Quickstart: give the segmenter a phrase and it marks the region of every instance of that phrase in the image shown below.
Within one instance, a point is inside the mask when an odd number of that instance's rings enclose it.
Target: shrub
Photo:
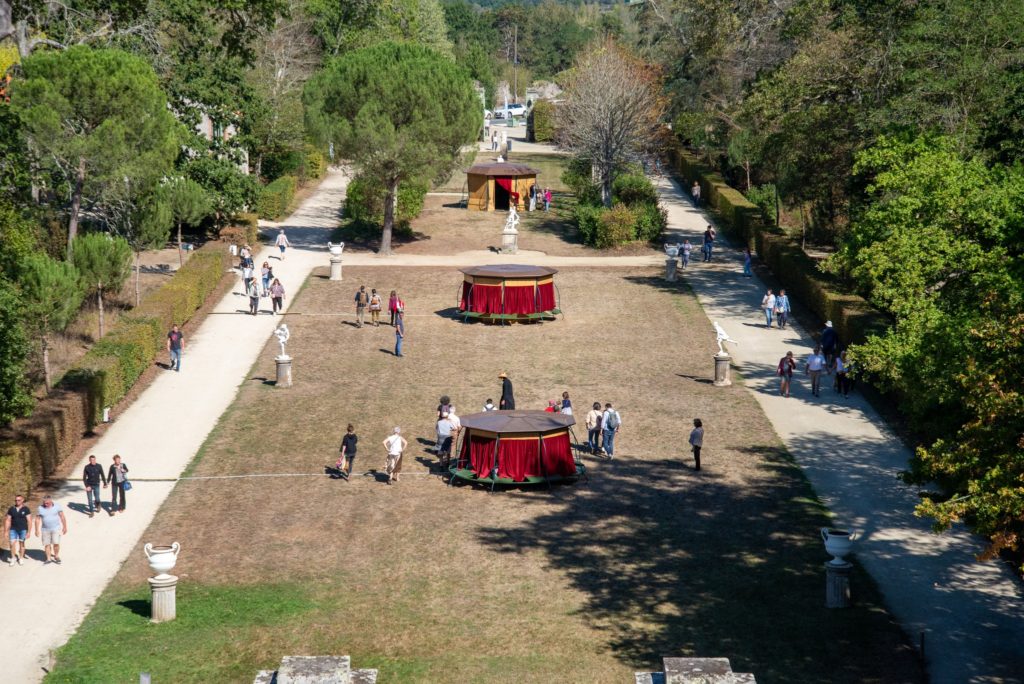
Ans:
[[[765,184],[752,187],[746,192],[746,198],[752,203],[759,208],[762,220],[767,224],[771,225],[775,223],[776,211],[776,189],[774,184]]]
[[[597,207],[584,204],[578,204],[573,211],[573,216],[581,239],[585,244],[594,245],[597,236],[598,226],[603,209],[601,207]]]
[[[653,242],[660,238],[667,225],[667,212],[659,207],[656,203],[643,203],[633,207],[636,216],[635,227],[635,238],[642,241]]]
[[[561,177],[562,182],[570,188],[577,200],[578,204],[598,207],[602,206],[600,186],[592,180],[590,159],[574,158],[568,164]]]
[[[538,100],[533,106],[527,119],[528,133],[528,139],[533,142],[548,142],[554,139],[555,129],[555,105],[547,100]]]
[[[632,207],[641,204],[649,204],[658,205],[658,196],[655,187],[647,177],[641,174],[634,174],[630,173],[617,176],[613,182],[612,187],[613,201],[622,203]]]
[[[602,210],[600,216],[594,242],[595,246],[599,248],[613,247],[633,241],[635,237],[636,212],[628,206],[620,204],[609,209]]]
[[[305,179],[318,179],[322,177],[326,171],[327,167],[327,162],[322,152],[314,146],[310,145],[305,145],[303,153],[303,174]]]
[[[281,176],[261,189],[257,203],[257,213],[260,218],[277,221],[286,214],[293,198],[297,187],[297,178],[293,176]]]
[[[356,177],[349,184],[346,191],[345,216],[358,222],[381,225],[383,221],[385,192],[381,188],[361,177]],[[395,218],[396,228],[406,226],[421,213],[429,184],[422,181],[408,181],[399,185],[397,214]]]

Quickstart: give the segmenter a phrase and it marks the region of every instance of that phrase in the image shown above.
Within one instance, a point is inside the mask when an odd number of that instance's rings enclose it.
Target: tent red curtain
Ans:
[[[501,292],[503,288],[499,285],[482,285],[478,283],[474,283],[472,290],[471,305],[471,310],[475,312],[486,313],[502,313]]]
[[[493,465],[495,437],[470,434],[468,439],[464,440],[462,452],[460,456],[460,465],[464,465],[468,461],[474,473],[479,477],[489,477]]]
[[[554,288],[553,282],[547,282],[538,284],[538,301],[539,311],[548,311],[553,310],[556,306]]]
[[[527,314],[536,312],[534,289],[533,284],[526,286],[505,286],[504,303],[504,312],[514,314]]]
[[[459,306],[459,310],[465,311],[469,309],[471,300],[471,293],[473,285],[470,281],[464,281]]]
[[[514,179],[509,177],[495,177],[495,181],[499,186],[508,191],[515,205],[518,205],[520,195],[513,190],[513,183]]]
[[[500,441],[499,450],[499,477],[511,479],[515,481],[524,481],[528,476],[541,476],[539,457],[539,441],[535,436],[527,439],[504,439]]]
[[[576,474],[576,467],[572,453],[570,440],[568,432],[551,435],[543,437],[543,454],[542,452],[544,474],[549,476],[556,475],[568,476]]]

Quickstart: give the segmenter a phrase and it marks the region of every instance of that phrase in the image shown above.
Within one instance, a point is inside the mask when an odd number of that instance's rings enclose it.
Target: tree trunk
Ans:
[[[751,164],[749,160],[743,162],[743,165],[745,170],[746,180],[746,190],[748,193],[751,188]]]
[[[610,208],[612,204],[612,181],[610,175],[603,178],[601,184],[601,189],[602,203],[606,208]]]
[[[47,336],[44,334],[42,338],[42,359],[44,374],[44,383],[47,394],[52,390],[51,374],[49,362],[49,345]]]
[[[100,284],[97,291],[97,295],[99,319],[99,339],[103,337],[105,330],[103,295],[103,289],[102,284]]]
[[[778,179],[774,185],[775,213],[775,225],[780,227],[781,215],[780,196],[778,190]]]
[[[81,205],[82,196],[85,176],[85,158],[81,157],[78,164],[72,197],[68,228],[68,239],[66,253],[69,260],[71,259],[73,241],[77,235],[78,223],[78,217]]]
[[[392,254],[391,243],[393,228],[395,217],[395,204],[397,196],[399,182],[395,180],[390,182],[385,199],[384,208],[384,219],[380,247],[377,254],[384,256],[389,256]]]
[[[135,308],[138,308],[140,304],[140,264],[141,252],[135,252],[135,281],[134,285],[135,293]]]
[[[178,223],[177,230],[177,248],[179,259],[179,268],[183,265],[182,244],[182,236],[181,223]]]

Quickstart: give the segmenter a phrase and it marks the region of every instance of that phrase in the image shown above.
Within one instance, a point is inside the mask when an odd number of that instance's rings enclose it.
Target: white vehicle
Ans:
[[[494,113],[495,118],[500,119],[506,119],[512,117],[512,116],[517,117],[525,116],[527,110],[525,105],[521,104],[510,104],[503,108],[496,110]]]

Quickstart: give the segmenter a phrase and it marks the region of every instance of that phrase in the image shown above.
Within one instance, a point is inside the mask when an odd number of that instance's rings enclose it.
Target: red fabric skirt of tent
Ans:
[[[489,477],[493,466],[495,438],[486,436],[470,435],[470,438],[464,441],[458,464],[464,466],[468,464],[478,477]]]
[[[495,182],[502,188],[509,192],[513,202],[517,206],[519,202],[520,194],[513,190],[513,178],[509,177],[495,177]]]
[[[460,310],[464,311],[469,310],[471,299],[471,293],[473,285],[470,281],[464,281],[459,306]]]
[[[502,287],[499,285],[484,285],[477,283],[472,286],[471,310],[475,312],[484,313],[493,313],[498,314],[502,313]]]
[[[556,475],[569,476],[576,474],[576,466],[573,456],[568,431],[543,437],[543,470],[545,475],[550,476]]]
[[[556,308],[554,286],[552,282],[538,284],[538,311],[550,311]]]
[[[499,462],[498,477],[509,478],[515,481],[522,481],[529,477],[534,477],[542,475],[540,470],[539,449],[539,439],[534,436],[524,438],[509,438],[501,439],[499,443]]]
[[[505,286],[504,297],[504,312],[512,314],[528,314],[536,312],[536,305],[533,284],[526,286]]]

